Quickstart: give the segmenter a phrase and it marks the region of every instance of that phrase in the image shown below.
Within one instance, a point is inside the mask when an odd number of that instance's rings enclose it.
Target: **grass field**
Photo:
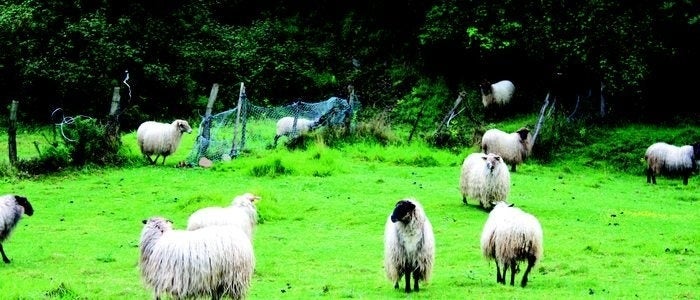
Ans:
[[[0,299],[149,299],[152,293],[141,281],[138,266],[138,245],[143,219],[157,215],[171,218],[177,228],[184,228],[188,215],[203,206],[228,205],[233,196],[249,191],[263,196],[257,207],[261,217],[254,238],[256,267],[249,299],[357,298],[362,299],[570,299],[590,298],[615,299],[700,299],[700,226],[700,177],[694,175],[686,187],[677,179],[659,178],[657,186],[648,184],[643,173],[623,173],[605,164],[584,164],[577,157],[546,163],[529,160],[512,173],[510,201],[539,218],[544,230],[544,257],[531,274],[527,288],[497,285],[494,264],[481,257],[479,239],[487,213],[477,208],[474,201],[464,206],[457,186],[462,160],[473,148],[457,153],[432,149],[420,143],[385,147],[363,144],[331,149],[318,144],[305,151],[291,151],[281,148],[253,153],[210,168],[175,168],[176,163],[188,155],[195,135],[187,136],[177,154],[168,158],[165,166],[138,164],[123,168],[92,168],[29,179],[12,177],[0,179],[0,192],[26,195],[35,208],[35,215],[22,219],[10,238],[2,244],[13,263],[0,265]],[[431,281],[422,285],[420,293],[405,294],[385,278],[383,267],[383,225],[397,200],[412,196],[422,203],[433,225],[436,238],[436,263]],[[34,153],[30,138],[20,138],[20,157]],[[138,157],[133,133],[127,133],[122,139],[134,157]],[[619,130],[628,135],[637,134],[639,127]],[[0,146],[6,150],[6,136],[0,138]],[[661,129],[648,129],[663,137]],[[37,138],[35,132],[19,132]],[[641,157],[645,149],[636,149]]]

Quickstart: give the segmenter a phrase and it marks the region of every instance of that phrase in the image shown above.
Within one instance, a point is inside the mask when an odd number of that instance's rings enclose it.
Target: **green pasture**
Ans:
[[[140,159],[133,131],[122,136],[126,151],[137,162],[122,168],[88,168],[35,177],[6,176],[0,180],[1,194],[14,193],[28,197],[35,209],[35,215],[23,218],[3,246],[13,263],[0,265],[0,299],[150,299],[151,291],[141,282],[138,266],[138,247],[143,218],[159,215],[172,219],[177,228],[184,228],[189,214],[202,207],[228,205],[233,196],[251,191],[263,197],[258,204],[260,219],[254,238],[256,265],[249,299],[309,299],[313,298],[414,299],[700,299],[700,208],[700,177],[696,174],[685,187],[680,179],[658,178],[658,185],[647,184],[641,159],[645,148],[626,149],[633,172],[622,172],[613,162],[591,163],[592,154],[603,156],[615,150],[615,146],[642,135],[657,139],[697,128],[657,128],[646,126],[616,128],[615,139],[594,141],[588,154],[584,148],[550,161],[529,160],[512,173],[510,201],[539,218],[544,231],[544,259],[533,269],[527,288],[497,285],[494,263],[481,257],[479,239],[487,214],[472,201],[464,206],[457,186],[462,161],[475,147],[457,153],[431,148],[419,141],[407,145],[381,146],[368,143],[329,148],[318,142],[304,151],[290,151],[285,148],[262,149],[210,168],[176,168],[178,162],[186,159],[195,143],[196,131],[184,137],[181,148],[162,165],[148,165]],[[436,262],[431,281],[422,284],[420,293],[405,294],[385,278],[383,267],[383,234],[385,221],[397,200],[411,196],[422,203],[434,228],[436,240]],[[19,158],[37,155],[33,142],[45,143],[40,131],[19,129]],[[7,137],[5,133],[0,134],[1,153],[6,153]],[[7,155],[1,156],[0,163],[7,165]]]

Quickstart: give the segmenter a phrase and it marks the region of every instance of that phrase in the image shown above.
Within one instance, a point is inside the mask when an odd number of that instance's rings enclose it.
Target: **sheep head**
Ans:
[[[498,165],[502,163],[502,159],[500,155],[489,153],[490,154],[483,155],[482,158],[485,161],[487,169],[492,172]]]
[[[490,95],[492,92],[492,87],[491,83],[484,79],[480,84],[479,86],[480,86],[481,93],[484,95]]]
[[[176,126],[181,133],[190,133],[192,132],[192,128],[190,126],[187,121],[183,120],[176,120],[175,123]]]
[[[521,141],[522,142],[524,143],[527,139],[530,131],[528,128],[524,127],[515,132],[519,134]]]
[[[391,216],[391,221],[394,223],[400,221],[405,223],[409,221],[413,211],[415,210],[416,206],[415,204],[408,200],[399,200],[396,204]]]
[[[15,199],[16,203],[24,208],[24,213],[28,216],[32,216],[34,212],[32,205],[30,203],[26,197],[15,195]]]

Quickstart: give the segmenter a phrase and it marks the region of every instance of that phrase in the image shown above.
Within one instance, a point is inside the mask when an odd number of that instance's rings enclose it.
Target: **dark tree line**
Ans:
[[[345,95],[347,84],[353,84],[367,107],[391,107],[422,82],[440,82],[456,95],[460,90],[475,89],[481,79],[510,79],[518,84],[521,97],[537,106],[549,90],[561,95],[562,103],[572,104],[577,95],[597,94],[604,82],[609,112],[619,118],[657,120],[669,115],[688,114],[697,116],[698,110],[685,104],[698,98],[691,88],[697,79],[700,7],[692,1],[622,1],[600,0],[574,1],[393,1],[277,1],[271,0],[203,1],[174,1],[0,0],[0,100],[7,106],[13,100],[20,100],[22,119],[41,123],[50,122],[50,112],[59,107],[70,113],[101,117],[106,116],[113,86],[122,86],[122,120],[126,129],[143,120],[196,117],[203,108],[212,83],[222,84],[217,109],[232,107],[237,99],[238,84],[244,81],[249,99],[259,104],[282,104],[299,99],[316,100]],[[132,98],[122,82],[128,69]]]

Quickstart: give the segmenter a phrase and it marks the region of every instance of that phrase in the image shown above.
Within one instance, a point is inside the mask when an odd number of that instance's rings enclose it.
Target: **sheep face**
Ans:
[[[180,133],[190,133],[192,132],[192,128],[190,126],[187,121],[182,120],[178,120],[174,122],[176,122],[176,125]]]
[[[522,128],[517,131],[516,131],[519,135],[522,143],[524,143],[527,141],[529,132],[530,132],[528,128]]]
[[[394,224],[395,223],[400,221],[405,223],[409,221],[411,213],[413,212],[416,206],[408,200],[402,200],[396,203],[395,209],[392,211],[391,220]]]
[[[488,153],[490,154],[484,155],[482,157],[486,164],[486,167],[492,174],[494,170],[500,164],[502,163],[502,159],[501,156],[492,153]]]
[[[486,80],[484,80],[480,85],[480,89],[482,94],[486,96],[490,95],[492,92],[492,85]]]
[[[32,205],[29,202],[27,198],[20,196],[15,196],[15,199],[16,203],[24,208],[24,213],[29,216],[32,216],[34,212]]]

